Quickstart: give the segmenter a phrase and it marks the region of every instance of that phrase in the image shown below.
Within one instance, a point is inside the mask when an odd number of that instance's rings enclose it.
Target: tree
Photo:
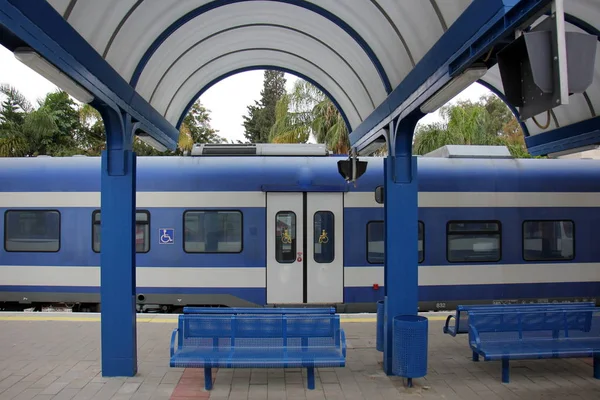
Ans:
[[[0,92],[6,97],[0,109],[0,156],[10,157],[19,156],[52,155],[56,152],[64,151],[65,146],[73,145],[68,137],[63,137],[60,132],[58,122],[65,117],[61,112],[67,112],[66,105],[56,98],[51,97],[57,93],[49,93],[44,100],[39,102],[41,106],[35,109],[18,90],[8,85],[0,85]]]
[[[292,93],[283,97],[280,101],[276,122],[271,132],[270,142],[302,143],[307,141],[311,133],[318,143],[325,143],[330,150],[338,154],[347,154],[350,148],[348,132],[344,119],[331,100],[315,86],[303,80],[297,80]]]
[[[48,93],[44,99],[39,102],[39,107],[37,111],[49,116],[53,122],[53,130],[38,141],[39,147],[36,149],[39,154],[49,154],[55,156],[68,156],[81,153],[82,152],[78,145],[78,141],[82,134],[82,127],[79,117],[78,106],[69,96],[65,91],[58,91]]]
[[[247,141],[251,143],[265,143],[269,141],[270,131],[275,123],[277,103],[286,92],[285,88],[286,80],[283,72],[278,71],[266,70],[264,73],[263,88],[261,92],[261,98],[260,102],[255,101],[255,104],[247,107],[248,111],[248,115],[243,117],[244,121],[243,123],[245,130],[244,136]]]
[[[504,145],[508,147],[512,155],[519,158],[530,157],[525,145],[521,128],[511,111],[499,98],[494,95],[482,96],[478,102],[464,101],[442,107],[440,113],[443,118],[443,122],[430,124],[419,127],[416,132],[413,147],[414,154],[424,154],[443,146],[451,144],[464,145]]]
[[[184,147],[187,149],[191,149],[193,143],[224,143],[225,139],[218,135],[216,130],[210,126],[210,111],[203,106],[199,100],[192,107],[184,119],[180,131],[180,148]]]
[[[302,113],[290,111],[290,95],[284,94],[277,104],[276,111],[276,117],[275,122],[270,132],[269,138],[269,142],[276,143],[305,143],[308,141],[310,134],[310,126],[306,124],[306,123],[301,116]]]
[[[87,104],[80,105],[74,102],[65,91],[59,91],[46,94],[44,99],[38,101],[38,109],[34,108],[19,91],[8,85],[0,85],[0,92],[5,98],[0,105],[0,156],[7,157],[46,155],[59,156],[68,156],[79,154],[98,156],[106,145],[106,132],[101,116],[94,108]],[[132,148],[139,156],[156,155],[168,156],[179,154],[192,148],[193,143],[220,143],[225,141],[210,125],[209,111],[198,101],[192,107],[181,126],[178,149],[174,151],[159,152],[135,137]]]

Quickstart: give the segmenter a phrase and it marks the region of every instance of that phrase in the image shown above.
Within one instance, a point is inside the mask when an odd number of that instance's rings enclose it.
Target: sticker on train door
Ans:
[[[298,252],[297,255],[297,260],[298,262],[302,262],[302,252]]]
[[[174,229],[172,228],[160,228],[159,231],[159,244],[174,244]]]

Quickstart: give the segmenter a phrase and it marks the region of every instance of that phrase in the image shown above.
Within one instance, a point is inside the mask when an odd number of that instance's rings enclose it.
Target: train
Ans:
[[[338,171],[337,162],[346,156],[286,150],[278,153],[266,144],[262,151],[249,151],[244,146],[208,148],[203,156],[137,157],[136,230],[136,300],[138,312],[180,312],[183,306],[229,307],[334,306],[338,312],[373,312],[384,295],[384,207],[376,195],[384,183],[384,157],[360,157],[368,163],[365,174],[349,184]],[[565,301],[596,301],[600,292],[600,248],[596,234],[600,234],[600,159],[523,159],[472,155],[418,158],[418,231],[419,310],[449,310],[460,304]],[[0,309],[17,310],[63,305],[74,311],[98,311],[100,307],[100,254],[101,248],[100,157],[71,157],[0,158],[0,209],[4,220],[0,234]]]

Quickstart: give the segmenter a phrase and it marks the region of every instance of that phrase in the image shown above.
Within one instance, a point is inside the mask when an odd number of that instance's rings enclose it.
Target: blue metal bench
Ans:
[[[509,383],[509,360],[555,358],[593,357],[594,378],[600,379],[600,310],[580,309],[564,309],[543,311],[538,310],[518,311],[513,310],[499,311],[470,311],[469,316],[469,344],[473,353],[475,362],[480,355],[486,361],[497,360],[502,360],[502,382]]]
[[[314,389],[314,367],[345,367],[346,347],[345,332],[340,328],[340,315],[285,315],[281,314],[261,315],[232,314],[228,315],[208,315],[184,314],[179,316],[178,327],[172,332],[170,352],[170,367],[205,368],[205,388],[209,391],[212,387],[212,368],[307,368],[308,389]],[[177,336],[177,346],[174,345]]]
[[[503,304],[466,305],[458,305],[456,311],[456,315],[449,315],[446,320],[443,332],[452,336],[468,333],[468,313],[471,311],[489,311],[499,310],[503,311],[514,310],[521,311],[539,310],[543,311],[552,310],[592,308],[596,307],[594,302],[579,302],[577,303],[547,303],[525,304],[511,304],[507,305]],[[452,319],[456,320],[454,326],[448,326]]]
[[[336,310],[335,307],[323,308],[273,308],[251,307],[221,307],[217,308],[201,307],[184,307],[183,312],[185,314],[219,314],[224,315],[232,314],[261,315],[284,314],[286,315],[295,314],[311,315],[316,314],[335,314]]]

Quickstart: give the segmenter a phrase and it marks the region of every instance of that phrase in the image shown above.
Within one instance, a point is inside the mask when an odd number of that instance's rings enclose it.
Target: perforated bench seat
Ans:
[[[314,368],[323,367],[344,367],[346,355],[345,335],[340,326],[339,315],[322,314],[314,315],[285,315],[281,314],[263,315],[220,315],[183,314],[179,316],[179,326],[172,332],[170,367],[205,368],[205,386],[208,391],[212,388],[212,368],[307,368],[308,389],[314,389]]]
[[[500,360],[508,355],[512,360],[521,359],[542,358],[575,357],[593,357],[594,353],[600,353],[600,338],[596,339],[558,340],[549,339],[541,340],[525,340],[518,343],[513,342],[497,343],[486,343],[479,348],[479,354],[486,360]]]
[[[548,311],[535,310],[519,311],[512,310],[498,311],[484,310],[470,311],[469,316],[469,343],[473,353],[473,360],[477,361],[481,355],[485,361],[502,360],[502,382],[509,383],[509,360],[561,358],[593,357],[593,369],[595,378],[600,379],[600,310],[580,309],[565,309]]]
[[[468,305],[458,305],[456,309],[456,315],[448,315],[443,329],[443,333],[455,336],[458,334],[465,334],[469,332],[468,323],[468,313],[472,311],[508,311],[512,310],[517,311],[545,311],[571,309],[589,309],[593,310],[595,307],[595,302],[575,302],[573,303],[544,303],[522,304],[490,304]],[[450,325],[450,320],[455,320],[454,325]]]
[[[336,367],[343,366],[346,358],[336,348],[312,348],[307,351],[300,348],[264,348],[258,349],[236,348],[229,350],[221,350],[214,351],[210,348],[195,348],[183,349],[171,358],[171,366],[175,367],[206,368],[279,368],[328,367]]]

